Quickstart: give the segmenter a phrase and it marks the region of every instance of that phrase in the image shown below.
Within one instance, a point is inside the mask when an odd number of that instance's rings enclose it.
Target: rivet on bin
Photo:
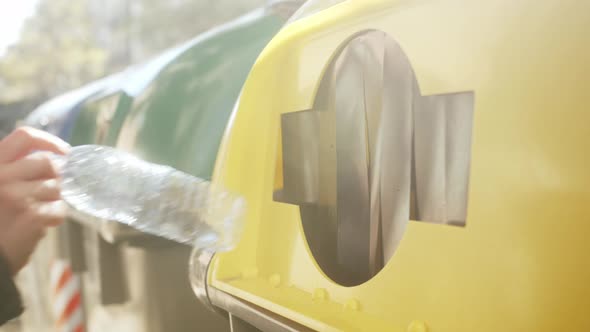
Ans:
[[[248,279],[251,278],[256,278],[258,275],[258,269],[255,267],[249,267],[251,268],[247,268],[242,271],[242,278]]]
[[[421,321],[415,320],[410,323],[407,330],[409,332],[428,332],[428,328],[426,324],[425,323]]]
[[[350,299],[345,302],[344,307],[346,310],[359,311],[360,309],[360,303],[358,300],[354,299]]]
[[[278,274],[272,274],[269,279],[270,284],[275,288],[279,286],[281,282],[281,276]]]
[[[323,288],[318,288],[314,290],[312,298],[315,301],[324,301],[328,299],[328,292]]]

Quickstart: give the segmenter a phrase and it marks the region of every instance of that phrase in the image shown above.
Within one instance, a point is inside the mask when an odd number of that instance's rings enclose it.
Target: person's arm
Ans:
[[[2,325],[8,321],[17,317],[23,312],[23,308],[19,293],[13,280],[11,270],[4,257],[0,254],[0,325]]]
[[[0,141],[0,325],[16,317],[22,313],[23,308],[18,291],[15,285],[13,278],[27,262],[39,240],[43,237],[46,227],[60,223],[64,216],[64,210],[59,208],[60,195],[57,170],[53,166],[49,158],[43,155],[30,153],[36,151],[48,151],[61,154],[66,153],[69,147],[66,143],[51,135],[31,128],[20,128]]]

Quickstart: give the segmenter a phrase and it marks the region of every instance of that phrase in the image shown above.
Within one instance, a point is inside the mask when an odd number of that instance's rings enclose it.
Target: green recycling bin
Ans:
[[[167,51],[150,61],[133,67],[126,74],[121,83],[106,89],[85,102],[75,124],[70,141],[73,145],[98,144],[113,146],[132,153],[149,161],[168,165],[202,178],[210,179],[222,137],[243,84],[261,51],[298,7],[300,1],[276,1],[271,4],[198,36],[192,40]],[[86,325],[90,331],[114,330],[119,331],[230,331],[227,320],[200,304],[193,295],[188,277],[188,264],[191,248],[149,235],[106,221],[98,224],[76,219],[70,226],[69,251],[73,268],[81,275]]]

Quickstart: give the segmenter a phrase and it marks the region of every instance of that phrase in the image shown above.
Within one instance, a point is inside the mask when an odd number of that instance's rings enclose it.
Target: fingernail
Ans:
[[[42,214],[47,215],[66,216],[67,206],[64,201],[53,201],[55,202],[46,203],[42,205],[39,208],[39,212]]]

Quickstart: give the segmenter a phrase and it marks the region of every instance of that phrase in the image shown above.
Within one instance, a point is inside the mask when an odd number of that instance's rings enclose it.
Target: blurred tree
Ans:
[[[268,0],[87,0],[90,6],[93,19],[97,28],[97,33],[100,37],[100,45],[109,50],[109,68],[120,69],[130,64],[145,60],[163,50],[190,39],[212,27],[218,25],[265,4]]]
[[[142,61],[165,49],[192,38],[204,31],[263,5],[268,0],[63,0],[40,0],[35,15],[25,22],[19,41],[8,49],[6,53],[0,60],[0,103],[35,98],[44,99],[77,87],[110,73],[121,70],[133,63]]]
[[[77,87],[91,80],[104,75],[107,56],[107,51],[98,47],[90,24],[88,8],[83,1],[57,0],[40,0],[36,14],[25,22],[19,41],[8,49],[5,55],[0,61],[0,74],[4,87],[1,98],[5,101],[12,101],[26,99],[33,97],[47,98],[63,91]]]
[[[266,0],[170,0],[166,1],[158,0],[130,0],[133,4],[131,8],[132,14],[136,15],[136,19],[132,21],[135,25],[132,29],[139,42],[139,47],[134,49],[141,56],[150,55],[169,47],[192,38],[212,27],[228,21],[266,3]]]

